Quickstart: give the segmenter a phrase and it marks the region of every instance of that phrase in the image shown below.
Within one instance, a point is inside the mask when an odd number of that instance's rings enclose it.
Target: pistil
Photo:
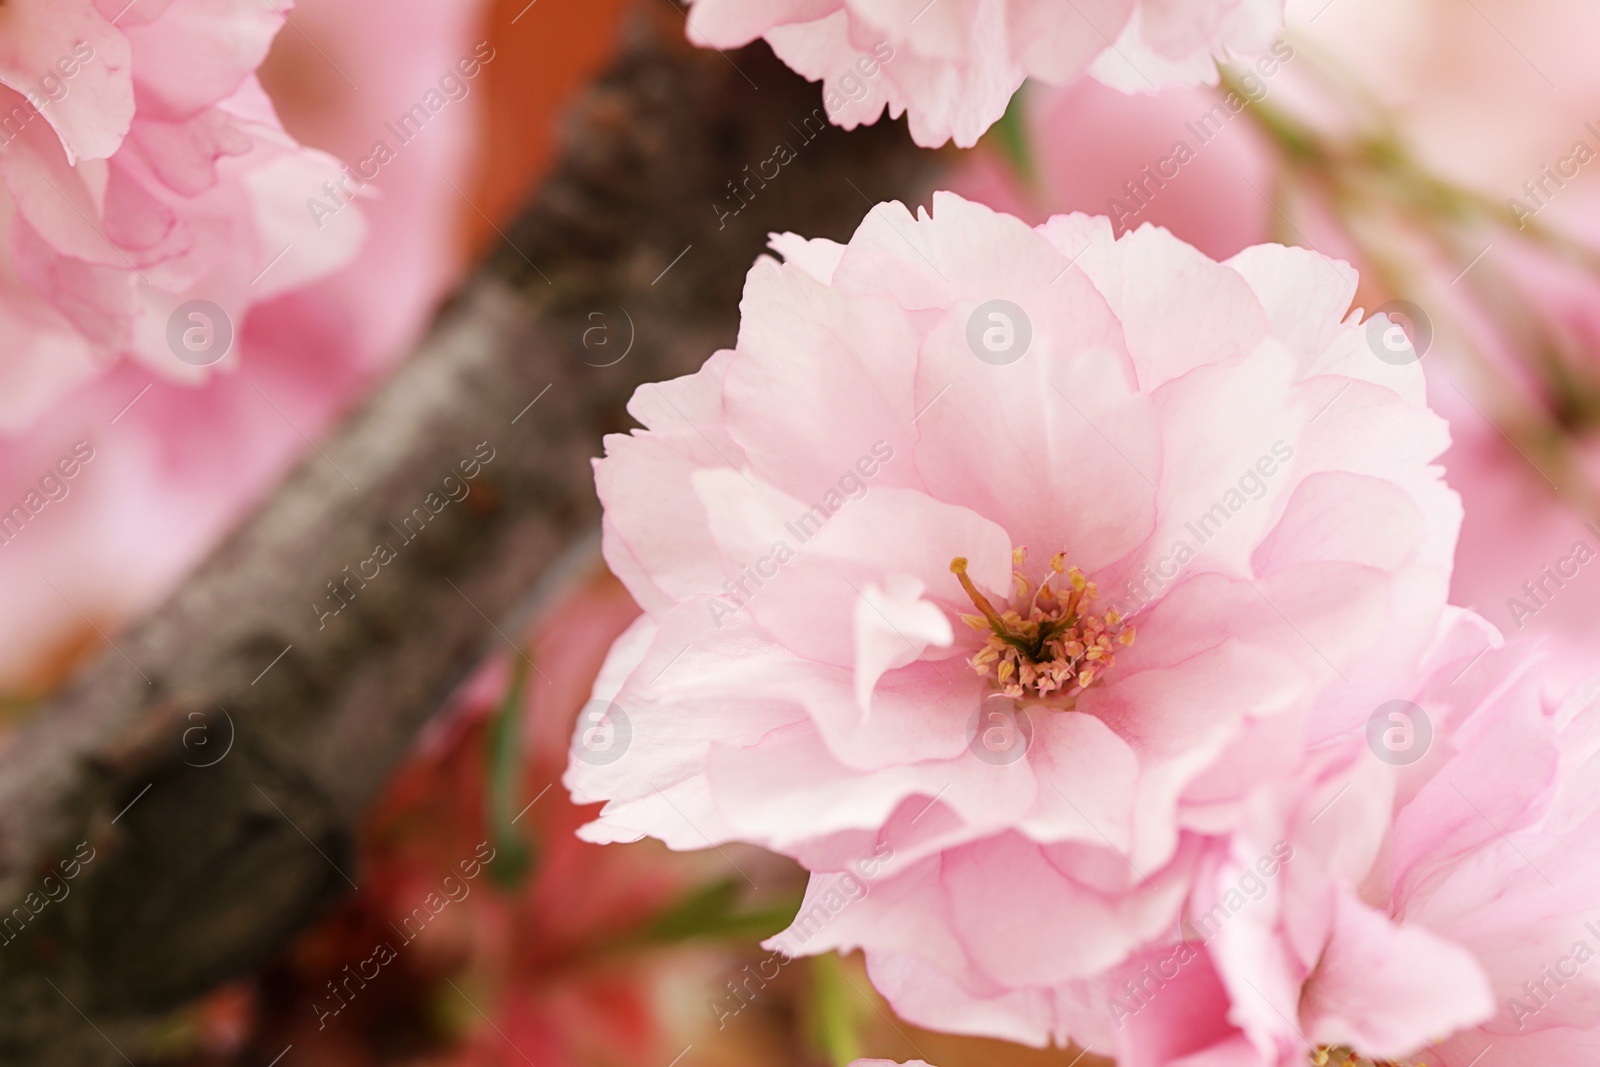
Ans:
[[[1001,692],[1014,698],[1070,696],[1097,683],[1115,663],[1114,645],[1131,646],[1135,632],[1114,609],[1097,615],[1092,609],[1098,590],[1076,567],[1067,567],[1061,552],[1051,559],[1048,574],[1035,586],[1023,569],[1027,550],[1020,548],[1013,551],[1013,589],[1016,602],[1025,605],[1026,616],[1013,609],[1000,610],[974,585],[967,573],[968,561],[960,556],[952,560],[951,569],[980,614],[961,616],[974,630],[989,631],[984,646],[968,661],[981,676],[993,678]]]

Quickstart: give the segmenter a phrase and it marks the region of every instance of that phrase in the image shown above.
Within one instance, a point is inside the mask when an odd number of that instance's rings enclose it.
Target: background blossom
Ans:
[[[71,387],[128,355],[163,375],[194,381],[204,372],[176,357],[167,339],[169,318],[188,300],[208,300],[238,324],[250,307],[318,278],[351,259],[364,233],[358,212],[318,225],[303,208],[304,199],[340,173],[335,158],[300,145],[286,133],[254,74],[285,17],[282,8],[249,0],[128,5],[122,1],[25,2],[8,6],[0,25],[0,116],[0,213],[8,240],[0,264],[0,318],[11,344],[0,381],[0,428],[20,430]]]
[[[1283,0],[1184,0],[1178,3],[1114,0],[1074,3],[1063,0],[895,0],[889,3],[844,0],[695,0],[689,16],[689,34],[696,43],[727,50],[763,37],[789,66],[809,79],[823,81],[825,107],[830,120],[847,128],[908,112],[913,139],[931,148],[949,141],[968,148],[999,118],[1026,77],[1061,86],[1087,74],[1124,92],[1151,92],[1169,84],[1215,84],[1217,58],[1267,53],[1283,19]]]
[[[14,609],[0,622],[0,675],[14,694],[48,685],[85,640],[99,642],[78,609],[104,629],[148,606],[201,557],[328,423],[407,350],[463,259],[455,225],[467,208],[446,182],[462,184],[472,167],[477,98],[468,96],[384,169],[371,195],[337,218],[365,218],[366,239],[353,260],[315,285],[274,297],[238,320],[234,355],[203,381],[182,381],[128,360],[75,387],[0,448],[0,493],[5,509],[18,502],[78,439],[88,441],[97,455],[61,502],[53,503],[0,546],[0,577]],[[368,12],[345,0],[312,0],[295,9],[295,22],[317,42],[288,32],[264,72],[295,135],[352,161],[366,154],[387,123],[474,46],[477,15],[474,5],[408,0],[376,25]],[[321,193],[318,183],[285,187],[292,215],[310,221],[306,200]],[[192,369],[174,359],[162,338],[163,366]]]

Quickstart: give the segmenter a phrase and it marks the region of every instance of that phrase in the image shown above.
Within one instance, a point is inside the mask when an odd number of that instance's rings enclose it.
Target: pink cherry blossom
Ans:
[[[874,122],[887,110],[892,119],[908,113],[912,138],[919,144],[934,148],[950,140],[969,148],[1003,113],[1026,77],[1061,86],[1086,74],[1124,92],[1152,92],[1168,84],[1216,84],[1218,58],[1266,53],[1283,22],[1283,0],[871,0],[694,0],[687,25],[694,42],[721,49],[738,48],[762,37],[793,70],[822,83],[828,119],[848,129]]]
[[[286,6],[245,0],[178,0],[132,3],[122,0],[22,0],[0,11],[0,218],[9,240],[0,256],[0,324],[10,342],[0,372],[0,427],[18,430],[74,385],[126,355],[179,380],[198,381],[209,372],[174,355],[168,339],[168,320],[190,300],[210,301],[237,330],[250,307],[324,275],[352,257],[364,231],[357,211],[320,223],[303,205],[340,171],[333,157],[301,146],[286,134],[254,75],[284,19]],[[216,329],[215,313],[207,313],[201,326]]]
[[[1442,624],[1460,506],[1433,463],[1448,442],[1443,422],[1426,408],[1420,367],[1377,360],[1350,305],[1357,279],[1348,267],[1302,250],[1258,245],[1220,264],[1151,226],[1114,240],[1107,219],[1060,215],[1036,229],[950,194],[936,194],[931,215],[888,203],[873,209],[847,245],[782,235],[747,278],[738,343],[690,376],[639,390],[629,408],[646,429],[610,438],[597,470],[607,560],[647,613],[616,645],[595,689],[628,726],[622,758],[587,759],[579,737],[566,781],[580,802],[607,801],[585,838],[620,842],[655,835],[677,849],[749,841],[798,858],[814,875],[797,923],[775,940],[791,955],[864,946],[874,981],[912,1021],[1039,1044],[1074,1037],[1075,990],[1175,927],[1192,882],[1243,819],[1261,782],[1299,781],[1304,745],[1353,731],[1412,680]]]
[[[1492,627],[1464,616],[1433,656],[1437,669],[1414,699],[1431,722],[1435,740],[1422,759],[1394,768],[1374,759],[1359,740],[1331,758],[1310,788],[1285,803],[1264,802],[1235,839],[1235,862],[1217,867],[1209,895],[1197,894],[1184,921],[1188,944],[1149,952],[1146,959],[1181,961],[1160,974],[1125,967],[1123,987],[1110,987],[1118,1027],[1105,1035],[1126,1065],[1149,1067],[1175,1062],[1257,1067],[1303,1063],[1320,1049],[1331,1063],[1525,1064],[1591,1062],[1600,1045],[1600,931],[1592,905],[1600,885],[1600,852],[1593,844],[1600,803],[1594,784],[1600,749],[1600,691],[1591,682],[1557,703],[1547,699],[1527,646],[1499,650]],[[1275,837],[1292,842],[1293,861],[1243,907],[1221,908],[1222,887],[1237,881],[1241,858]],[[1224,917],[1209,923],[1207,908]]]

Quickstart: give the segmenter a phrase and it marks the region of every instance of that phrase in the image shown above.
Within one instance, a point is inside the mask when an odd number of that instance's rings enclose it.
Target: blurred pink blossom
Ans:
[[[823,81],[825,107],[831,121],[846,128],[876,122],[886,109],[892,119],[908,112],[912,138],[919,144],[934,148],[950,140],[968,148],[1004,114],[1011,97],[1027,78],[1062,86],[1086,74],[1124,92],[1153,92],[1168,84],[1217,84],[1217,58],[1266,53],[1283,22],[1283,0],[885,0],[694,0],[688,21],[690,38],[700,44],[728,50],[763,37],[785,63],[809,79]]]
[[[873,210],[847,246],[782,234],[748,276],[738,348],[717,353],[698,374],[638,391],[630,409],[647,430],[610,438],[597,470],[608,561],[647,613],[616,645],[596,688],[629,722],[631,748],[619,759],[573,761],[565,779],[579,802],[608,801],[584,836],[600,842],[658,836],[676,849],[747,840],[795,857],[815,873],[797,924],[774,941],[792,955],[865,947],[871,976],[910,1021],[1037,1044],[1069,1038],[1083,1009],[1071,992],[1173,926],[1204,853],[1243,816],[1252,787],[1296,774],[1304,744],[1351,730],[1413,678],[1443,619],[1460,506],[1433,463],[1449,439],[1424,402],[1421,368],[1377,360],[1349,307],[1357,279],[1348,267],[1299,250],[1259,245],[1221,265],[1151,226],[1115,240],[1107,219],[1062,215],[1035,229],[950,194],[936,194],[931,217],[889,203]],[[872,880],[871,893],[840,897],[840,879]]]
[[[1232,114],[1225,95],[1207,88],[1172,87],[1155,94],[1125,95],[1089,79],[1064,88],[1030,88],[1025,98],[1023,135],[1032,172],[1024,178],[997,152],[978,150],[953,171],[947,186],[962,195],[1035,224],[1055,214],[1080,212],[1111,217],[1118,236],[1145,223],[1161,226],[1213,258],[1222,259],[1270,238],[1271,205],[1256,191],[1270,187],[1273,167],[1267,144],[1248,119]]]
[[[1451,420],[1454,442],[1443,458],[1450,480],[1463,496],[1465,511],[1452,586],[1452,599],[1474,608],[1515,639],[1541,641],[1547,653],[1542,669],[1547,685],[1557,693],[1568,689],[1596,671],[1595,649],[1600,648],[1600,614],[1594,610],[1594,597],[1600,589],[1600,527],[1558,489],[1488,418],[1482,402],[1471,403],[1442,365],[1434,367],[1430,376],[1437,409]],[[1573,443],[1575,466],[1562,481],[1566,490],[1586,477],[1600,481],[1600,439],[1591,436]]]
[[[1335,76],[1324,83],[1346,114],[1374,102],[1381,105],[1397,139],[1435,171],[1478,188],[1496,200],[1525,196],[1524,181],[1540,179],[1542,167],[1568,155],[1575,140],[1595,141],[1585,125],[1598,118],[1593,107],[1600,91],[1600,72],[1587,45],[1600,31],[1600,7],[1582,0],[1544,0],[1536,5],[1513,0],[1475,0],[1465,11],[1456,0],[1422,0],[1400,5],[1381,0],[1288,0],[1288,33]],[[1582,216],[1563,191],[1550,208],[1566,222]],[[1585,166],[1577,182],[1591,191],[1600,187],[1594,166]]]
[[[251,0],[174,0],[134,4],[121,0],[23,1],[0,14],[0,213],[9,240],[0,258],[0,319],[10,343],[0,371],[0,429],[23,429],[65,391],[127,355],[164,375],[195,382],[207,372],[177,357],[169,341],[168,322],[189,300],[209,301],[198,323],[212,331],[230,332],[250,307],[330,272],[353,256],[364,232],[356,212],[320,227],[301,206],[308,193],[338,175],[338,162],[325,153],[302,147],[286,134],[255,76],[287,10]]]
[[[89,441],[97,457],[70,486],[70,495],[0,537],[0,583],[12,607],[0,627],[0,678],[38,685],[41,664],[89,619],[104,629],[152,604],[286,468],[377,375],[405,353],[461,264],[454,221],[466,208],[446,180],[463,184],[474,154],[476,96],[469,95],[415,138],[383,169],[359,207],[369,234],[352,261],[312,286],[275,296],[237,320],[236,352],[202,382],[180,382],[164,370],[187,368],[166,351],[162,373],[128,361],[69,391],[25,433],[0,442],[0,511],[20,501],[80,438]],[[352,162],[369,153],[385,127],[473,51],[480,4],[435,0],[402,0],[380,20],[356,0],[304,0],[291,16],[299,32],[283,34],[265,70],[287,123],[298,135]],[[330,160],[328,174],[280,188],[285,215],[310,222],[309,198],[327,198],[320,185],[338,166]],[[312,233],[320,243],[359,213],[350,209]],[[266,284],[292,257],[287,254],[256,287]]]

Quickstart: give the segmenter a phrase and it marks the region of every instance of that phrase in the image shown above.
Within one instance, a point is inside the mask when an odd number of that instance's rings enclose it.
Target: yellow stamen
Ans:
[[[1422,1060],[1411,1063],[1364,1057],[1345,1046],[1318,1046],[1309,1053],[1309,1063],[1314,1067],[1428,1067]]]
[[[1119,641],[1124,647],[1133,643],[1133,630],[1114,609],[1098,614],[1091,609],[1098,596],[1097,586],[1076,567],[1067,567],[1062,552],[1052,557],[1049,569],[1036,585],[1021,568],[1027,549],[1017,548],[1012,555],[1019,568],[1012,573],[1011,603],[1020,606],[999,608],[979,592],[967,573],[968,561],[960,557],[952,560],[951,570],[981,615],[962,614],[961,619],[978,631],[990,631],[982,646],[968,661],[981,676],[993,679],[999,691],[1013,698],[1070,697],[1096,683],[1115,665],[1114,649]],[[1053,587],[1052,583],[1060,574],[1066,580]]]
[[[962,557],[953,558],[950,568],[969,597],[987,620],[991,628],[998,630],[1004,628],[1004,624],[991,603],[976,587],[967,575],[968,560]]]

